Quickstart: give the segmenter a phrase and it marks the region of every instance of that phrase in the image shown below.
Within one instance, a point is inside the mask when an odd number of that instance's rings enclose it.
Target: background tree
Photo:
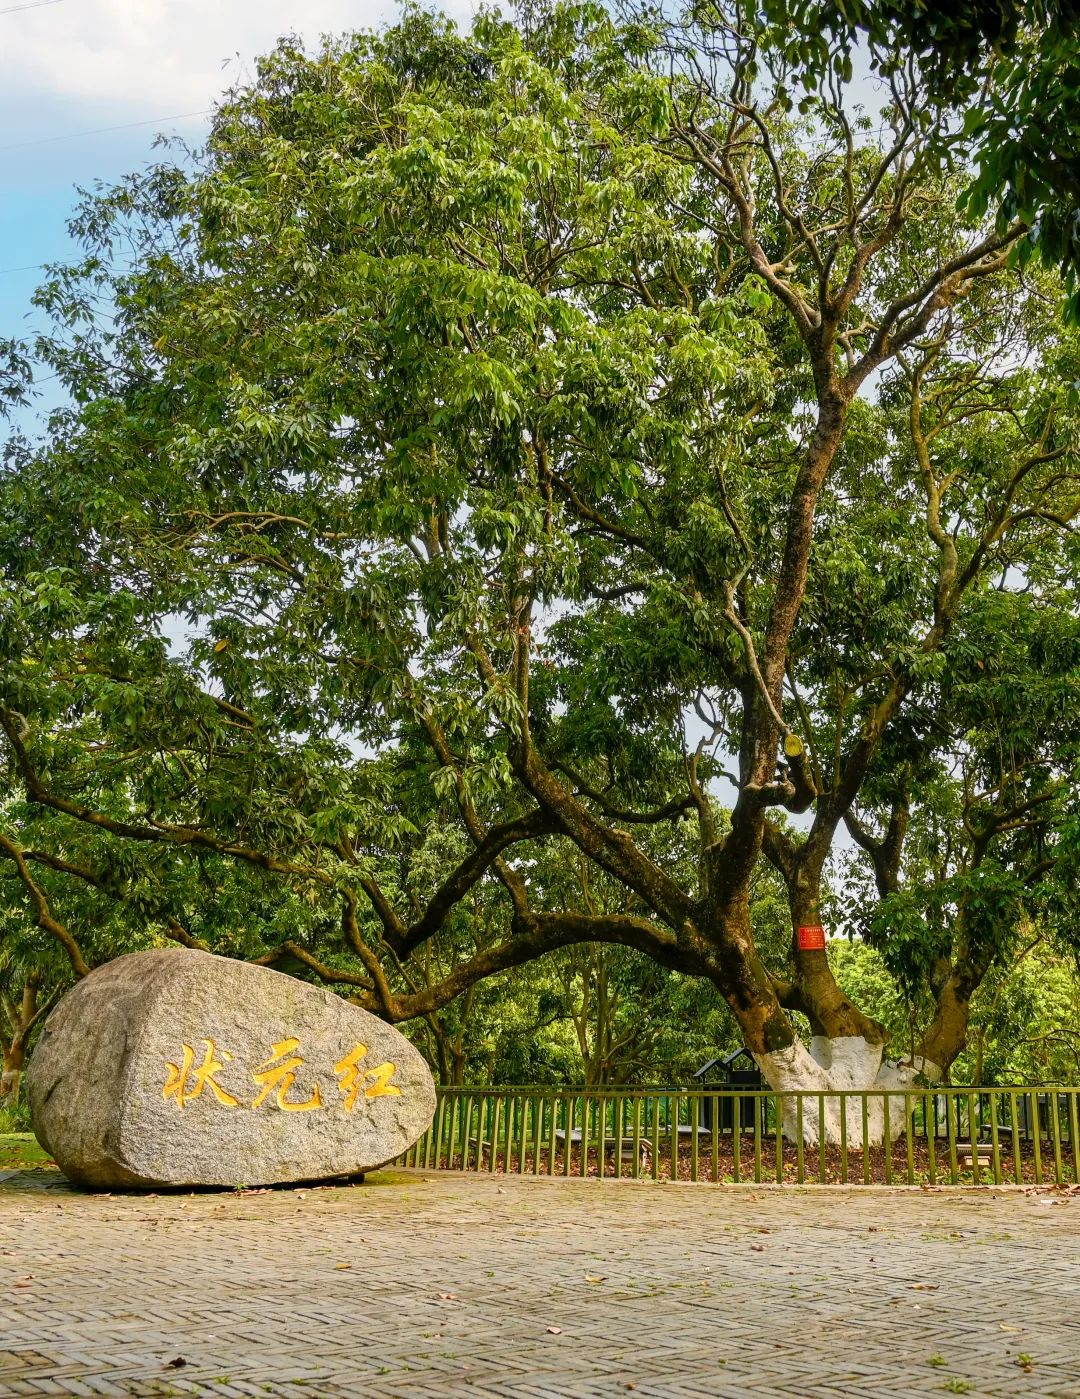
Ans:
[[[1074,955],[1062,953],[1045,933],[1033,927],[1009,966],[995,970],[975,1006],[972,1019],[973,1028],[965,1054],[964,1081],[980,1085],[1019,1083],[1075,1083],[1080,1067],[1080,988]]]
[[[22,1075],[28,1056],[32,1035],[55,999],[55,989],[51,991],[46,987],[46,973],[39,963],[19,964],[8,950],[0,951],[0,1054],[0,1107],[14,1107],[19,1103]]]

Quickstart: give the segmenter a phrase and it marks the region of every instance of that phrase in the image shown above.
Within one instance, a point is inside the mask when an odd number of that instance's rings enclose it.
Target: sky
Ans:
[[[152,159],[155,133],[179,134],[196,144],[216,97],[251,70],[252,61],[285,34],[299,34],[310,48],[316,46],[320,35],[376,26],[396,13],[393,0],[0,0],[0,336],[21,335],[36,324],[29,299],[41,274],[39,264],[73,255],[64,225],[76,199],[75,186],[114,181]],[[442,7],[466,21],[474,6],[472,0],[451,0]]]

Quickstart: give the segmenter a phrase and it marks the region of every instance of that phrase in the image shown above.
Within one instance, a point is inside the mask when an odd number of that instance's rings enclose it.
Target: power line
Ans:
[[[80,261],[51,261],[47,263],[25,265],[0,269],[0,276],[32,271],[51,269],[64,270],[78,266]]]
[[[164,122],[175,121],[209,114],[211,108],[198,111],[126,123],[114,126],[46,137],[0,146],[0,153],[11,151],[53,142],[115,132]],[[60,3],[62,0],[38,0],[38,3]]]
[[[25,265],[0,269],[0,276],[30,271],[45,270],[56,270],[61,271],[75,268],[81,265],[87,259],[83,258],[72,261],[64,260],[50,261],[46,263]]]
[[[62,3],[62,0],[29,0],[29,2],[0,9],[0,15]]]

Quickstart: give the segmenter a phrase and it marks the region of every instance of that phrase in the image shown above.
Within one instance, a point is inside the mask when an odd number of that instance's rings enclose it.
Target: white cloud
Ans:
[[[373,26],[395,14],[392,0],[65,0],[60,4],[0,16],[0,89],[9,110],[13,99],[55,97],[66,106],[84,103],[135,108],[149,116],[170,115],[207,108],[255,56],[270,49],[281,34],[301,33],[310,48],[322,33],[337,33]],[[471,0],[452,0],[444,6],[460,20],[472,12]]]

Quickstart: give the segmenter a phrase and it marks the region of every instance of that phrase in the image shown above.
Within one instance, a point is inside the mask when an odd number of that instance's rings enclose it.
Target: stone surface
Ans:
[[[164,949],[126,955],[95,970],[58,1003],[44,1027],[26,1077],[35,1134],[71,1180],[93,1188],[260,1185],[327,1178],[365,1171],[394,1159],[424,1132],[435,1111],[435,1090],[429,1069],[420,1054],[397,1030],[333,994],[266,968],[187,949]]]

